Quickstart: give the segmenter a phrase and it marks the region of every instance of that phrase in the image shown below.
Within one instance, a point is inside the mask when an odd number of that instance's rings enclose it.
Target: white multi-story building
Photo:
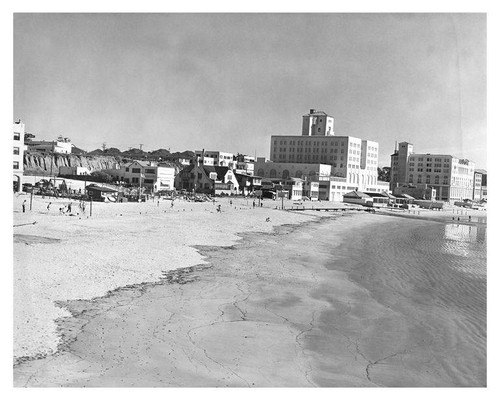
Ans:
[[[399,185],[426,184],[430,187],[436,189],[436,200],[447,201],[453,201],[473,198],[474,180],[474,169],[475,165],[472,161],[465,159],[460,159],[451,155],[441,154],[419,154],[413,153],[413,147],[410,143],[404,142],[399,144],[399,148],[391,157],[391,189]]]
[[[23,160],[24,156],[24,152],[27,148],[24,143],[25,137],[25,124],[19,120],[13,124],[13,181],[18,192],[22,191],[23,178],[24,174],[24,164]]]
[[[359,190],[377,191],[378,183],[378,151],[379,147],[377,142],[362,139],[350,136],[334,136],[334,119],[323,112],[313,110],[303,117],[303,127],[301,136],[271,136],[270,160],[280,163],[317,164],[327,164],[331,166],[331,175],[346,179],[346,184]]]

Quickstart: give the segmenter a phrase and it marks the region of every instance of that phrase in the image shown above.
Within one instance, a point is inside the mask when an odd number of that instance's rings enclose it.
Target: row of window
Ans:
[[[449,169],[445,169],[437,168],[431,169],[433,168],[426,168],[426,170],[425,172],[429,172],[439,173],[443,172],[444,173],[449,173],[450,171]],[[420,166],[418,169],[417,167],[417,172],[424,172],[422,166],[421,168]],[[415,168],[413,167],[409,167],[409,172],[411,172],[415,171]]]
[[[305,146],[303,145],[311,146],[309,145],[318,146],[327,146],[329,142],[331,147],[332,146],[336,146],[338,147],[340,142],[340,146],[345,146],[345,142],[344,141],[338,142],[340,141],[334,141],[336,142],[331,141],[327,142],[328,141],[317,141],[305,140],[307,141],[301,140],[291,140],[288,144],[290,145],[294,145]],[[288,140],[279,140],[279,145],[287,145],[287,141]],[[356,145],[360,147],[360,145],[355,143],[351,142],[350,145],[356,147]],[[278,144],[278,140],[274,140],[274,145],[277,146]]]
[[[440,176],[436,175],[434,179],[434,184],[440,184]],[[444,178],[443,176],[442,184],[447,185],[448,183],[448,178],[446,175]],[[426,184],[430,184],[431,182],[431,177],[432,176],[428,175],[426,177]],[[414,183],[413,180],[413,174],[410,174],[409,177],[408,181],[410,184]],[[417,182],[415,183],[422,183],[422,175],[418,175],[417,178]]]
[[[450,161],[450,159],[448,158],[443,159],[441,158],[435,158],[433,159],[432,157],[418,157],[417,160],[421,162],[425,160],[427,162],[431,162],[434,160],[434,162],[441,162],[443,161],[449,163]],[[417,157],[413,157],[409,159],[412,160],[413,160]]]
[[[274,148],[273,150],[274,154],[277,151],[283,153],[287,151],[291,153],[297,152],[300,153],[304,152],[305,153],[327,153],[327,149],[312,148],[296,148],[298,149],[292,148],[288,148],[290,149],[279,147],[281,148]],[[338,153],[338,149],[330,149],[330,153]],[[340,149],[340,153],[344,154],[344,149]]]
[[[156,173],[155,169],[145,169],[145,173],[148,174],[154,174]],[[132,168],[131,171],[131,173],[141,173],[141,168]],[[130,168],[128,167],[126,167],[125,170],[125,172],[130,172]]]

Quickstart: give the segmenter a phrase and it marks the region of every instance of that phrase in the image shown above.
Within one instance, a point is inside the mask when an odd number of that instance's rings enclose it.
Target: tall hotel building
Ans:
[[[451,155],[435,154],[419,154],[413,153],[413,145],[407,142],[402,142],[391,156],[391,176],[390,187],[392,191],[396,186],[411,185],[417,186],[424,185],[436,189],[436,199],[443,201],[453,201],[473,198],[474,180],[474,170],[475,164],[471,161],[464,159],[460,159]]]
[[[378,191],[378,143],[373,141],[365,140],[350,136],[334,136],[334,118],[321,111],[311,109],[309,114],[303,116],[302,135],[288,136],[271,136],[270,160],[279,163],[312,164],[325,164],[331,166],[331,176],[345,178],[345,185],[352,190]]]

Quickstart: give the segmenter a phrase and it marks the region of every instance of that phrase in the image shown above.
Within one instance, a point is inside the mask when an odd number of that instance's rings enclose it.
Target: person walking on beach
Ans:
[[[47,206],[47,213],[51,212],[50,211],[51,202],[49,202]]]
[[[26,204],[26,200],[24,200],[22,204],[22,212],[25,213]]]
[[[221,213],[221,207],[220,203],[217,207],[217,212],[220,213]]]
[[[255,200],[253,200],[253,208],[255,208],[256,202],[255,204]]]
[[[174,201],[172,199],[171,203],[171,207],[172,209],[174,205]]]
[[[72,203],[70,202],[67,207],[67,212],[70,213],[71,213],[72,209]]]

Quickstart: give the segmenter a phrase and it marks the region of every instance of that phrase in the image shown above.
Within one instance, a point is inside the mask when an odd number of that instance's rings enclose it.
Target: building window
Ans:
[[[430,175],[427,175],[426,178],[426,184],[430,184],[431,179]]]
[[[19,155],[19,147],[14,147],[13,150],[13,154],[15,155]]]
[[[14,140],[20,140],[20,133],[18,132],[14,132],[13,137]]]
[[[144,183],[147,184],[153,184],[154,182],[154,180],[152,179],[144,179]]]
[[[410,174],[409,177],[408,183],[409,181],[409,183],[413,183],[413,174]]]
[[[132,168],[132,173],[141,173],[141,169],[139,168]]]
[[[433,183],[438,184],[439,184],[439,177],[437,174],[435,177],[435,182]]]
[[[145,173],[150,174],[155,174],[155,169],[147,169],[146,168]]]
[[[19,163],[18,161],[14,161],[13,164],[13,169],[19,169]]]
[[[422,177],[423,176],[419,175],[418,174],[417,183],[422,183]]]

